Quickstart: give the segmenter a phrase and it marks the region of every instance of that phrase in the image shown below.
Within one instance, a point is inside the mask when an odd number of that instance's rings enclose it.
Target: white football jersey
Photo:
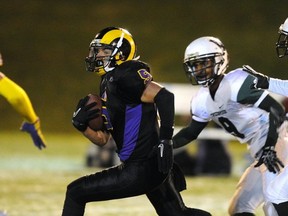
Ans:
[[[235,136],[242,143],[247,143],[251,154],[254,157],[257,152],[264,146],[267,137],[269,126],[269,113],[257,107],[267,95],[268,91],[258,90],[254,90],[261,96],[255,104],[242,104],[238,102],[240,97],[242,100],[247,94],[247,98],[251,97],[250,84],[253,84],[253,78],[247,79],[249,75],[239,68],[225,75],[218,88],[213,99],[210,94],[209,89],[202,86],[191,102],[191,106],[192,118],[197,121],[203,122],[207,122],[212,120],[229,133]]]

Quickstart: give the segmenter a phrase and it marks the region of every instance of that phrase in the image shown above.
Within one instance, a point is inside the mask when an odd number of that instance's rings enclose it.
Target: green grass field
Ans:
[[[4,209],[8,211],[9,216],[60,216],[67,184],[78,177],[95,172],[98,168],[86,168],[84,156],[89,145],[88,141],[76,132],[72,134],[60,135],[50,134],[46,134],[46,138],[48,143],[48,148],[41,151],[34,147],[28,135],[21,132],[5,133],[1,131],[0,158],[0,209]],[[228,215],[227,212],[229,201],[234,191],[240,175],[244,168],[245,164],[243,156],[246,150],[246,146],[235,143],[230,143],[229,149],[233,157],[233,174],[228,177],[219,176],[193,177],[187,177],[187,190],[182,193],[185,202],[188,206],[206,209],[211,212],[214,216],[221,216]],[[121,215],[130,216],[152,216],[156,215],[152,207],[145,196],[94,203],[89,203],[87,206],[85,216],[117,216]],[[260,208],[256,215],[263,215]]]

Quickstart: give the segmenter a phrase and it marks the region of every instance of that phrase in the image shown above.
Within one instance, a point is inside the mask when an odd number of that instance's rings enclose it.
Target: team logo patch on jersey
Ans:
[[[152,75],[145,69],[141,69],[137,71],[141,78],[142,79],[144,80],[144,84],[146,84],[152,80]]]

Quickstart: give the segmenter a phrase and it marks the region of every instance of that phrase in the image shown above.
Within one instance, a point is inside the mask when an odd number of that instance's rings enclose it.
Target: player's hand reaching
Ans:
[[[44,137],[41,131],[40,122],[39,117],[36,122],[33,123],[23,122],[20,128],[21,131],[29,133],[31,136],[35,146],[41,150],[42,148],[46,148],[45,141]]]
[[[243,70],[256,78],[254,81],[254,84],[250,87],[253,88],[257,88],[268,89],[269,87],[269,79],[271,79],[267,76],[258,72],[257,72],[249,66],[247,65],[243,65]]]
[[[96,102],[91,103],[88,105],[86,105],[89,99],[89,96],[87,96],[79,100],[78,104],[72,118],[72,123],[75,128],[82,132],[86,130],[87,127],[90,120],[99,116],[100,115],[100,110],[98,109],[90,109],[95,106],[96,106]]]
[[[159,171],[165,174],[169,172],[171,169],[173,165],[173,141],[171,140],[160,140],[160,142],[157,147],[158,168]]]
[[[274,148],[274,146],[263,146],[261,154],[258,160],[258,163],[253,167],[258,167],[263,164],[265,164],[265,165],[270,172],[276,173],[280,171],[281,167],[284,168],[284,164],[282,162],[277,156],[276,152]],[[257,158],[257,155],[256,156]]]

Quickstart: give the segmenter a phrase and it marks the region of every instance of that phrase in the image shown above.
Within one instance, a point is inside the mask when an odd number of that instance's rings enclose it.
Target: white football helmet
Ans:
[[[209,36],[204,36],[206,37],[201,37],[191,42],[187,47],[185,51],[184,58],[184,69],[192,85],[202,85],[206,87],[210,86],[215,80],[219,76],[225,72],[228,66],[229,61],[228,58],[228,54],[222,42],[217,38]],[[202,64],[204,66],[201,71],[197,70],[195,65]],[[209,68],[212,68],[212,73],[207,74],[205,70]]]
[[[284,23],[280,25],[279,30],[279,36],[278,40],[276,44],[276,49],[278,57],[281,58],[285,56],[285,55],[288,56],[288,18],[287,18]]]

